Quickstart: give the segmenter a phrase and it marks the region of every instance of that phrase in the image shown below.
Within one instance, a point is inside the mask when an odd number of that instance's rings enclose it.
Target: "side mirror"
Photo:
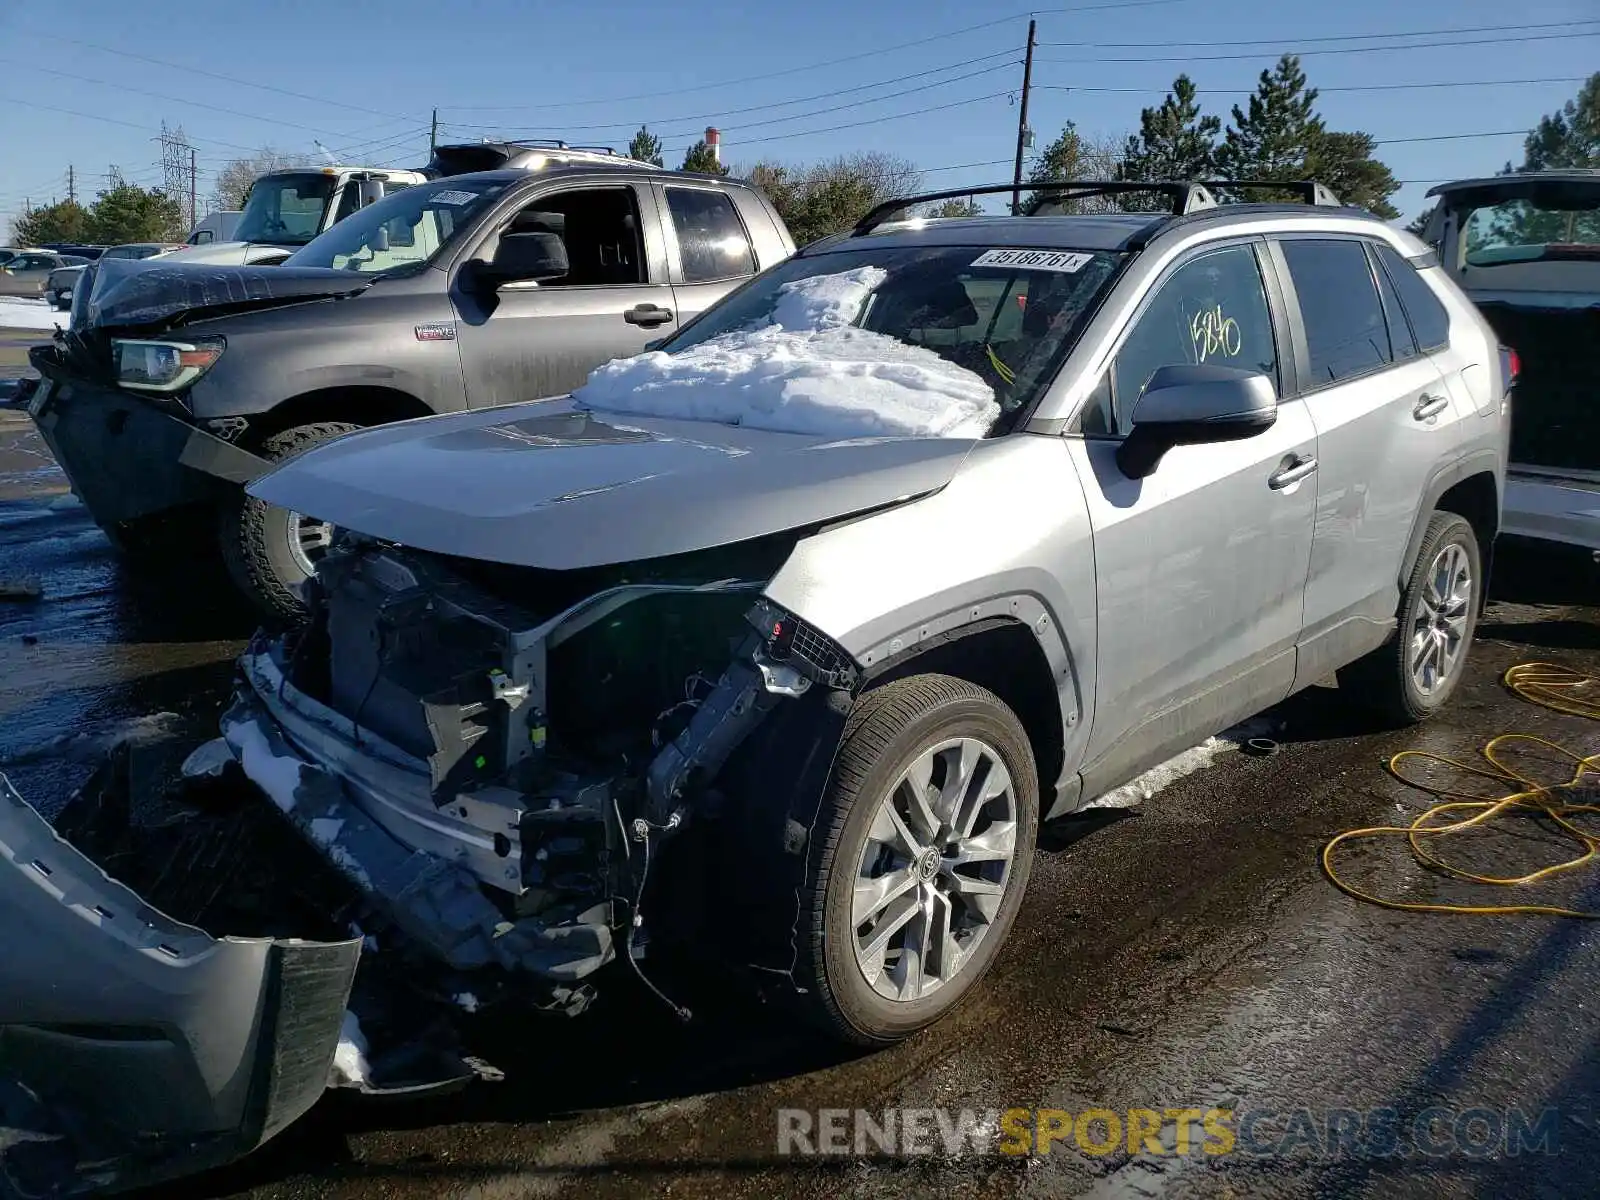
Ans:
[[[363,208],[385,197],[385,188],[383,180],[367,178],[359,180],[357,186],[359,207]]]
[[[559,278],[569,273],[570,265],[564,242],[559,236],[546,232],[519,232],[502,234],[492,261],[478,264],[476,274],[487,286],[496,288],[506,283],[527,280],[538,281]]]
[[[1247,439],[1273,426],[1277,416],[1277,395],[1273,382],[1263,373],[1217,365],[1203,364],[1160,367],[1153,373],[1132,414],[1133,430],[1117,450],[1118,467],[1130,478],[1143,478],[1153,472],[1166,452],[1176,446]]]

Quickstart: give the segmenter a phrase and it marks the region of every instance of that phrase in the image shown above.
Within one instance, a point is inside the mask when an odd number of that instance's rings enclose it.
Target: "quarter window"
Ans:
[[[1381,266],[1375,266],[1375,275],[1379,288],[1394,360],[1398,362],[1406,361],[1417,356],[1418,349],[1407,319],[1406,313],[1386,273]],[[1369,245],[1369,251],[1376,251],[1377,247]]]
[[[1382,244],[1376,248],[1379,260],[1396,291],[1408,317],[1418,346],[1423,350],[1437,349],[1447,344],[1449,335],[1449,318],[1446,310],[1431,288],[1408,261],[1391,247]]]
[[[1278,384],[1278,360],[1271,319],[1255,250],[1250,246],[1235,246],[1203,254],[1179,267],[1166,281],[1139,317],[1116,357],[1112,370],[1116,424],[1106,420],[1103,413],[1084,413],[1083,429],[1125,427],[1153,372],[1162,366],[1217,364],[1263,373]],[[1103,403],[1103,389],[1098,389],[1090,404]]]
[[[1380,369],[1393,359],[1386,321],[1363,244],[1353,240],[1289,239],[1281,245],[1298,298],[1307,341],[1311,387],[1332,383]]]
[[[685,280],[690,283],[715,281],[754,273],[756,269],[753,251],[730,197],[720,192],[668,187],[666,193],[671,218],[677,235]]]

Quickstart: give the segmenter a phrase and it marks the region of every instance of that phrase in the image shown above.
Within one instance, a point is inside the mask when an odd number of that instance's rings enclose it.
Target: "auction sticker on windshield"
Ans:
[[[434,194],[431,198],[432,203],[455,206],[467,203],[479,198],[479,193],[457,190],[445,190]]]
[[[1076,273],[1092,260],[1093,255],[1087,253],[1040,250],[997,250],[987,251],[972,263],[971,267],[999,267],[1067,273]]]

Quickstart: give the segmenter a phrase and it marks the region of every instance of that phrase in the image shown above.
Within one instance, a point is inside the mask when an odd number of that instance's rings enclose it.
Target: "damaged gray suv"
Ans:
[[[273,1061],[328,1063],[362,971],[391,959],[437,994],[579,1012],[614,961],[644,973],[671,948],[749,969],[838,1037],[866,1045],[900,1040],[947,1014],[993,965],[1022,902],[1040,821],[1073,811],[1156,763],[1332,674],[1394,720],[1419,721],[1444,704],[1463,676],[1499,518],[1506,455],[1508,375],[1493,334],[1419,241],[1307,185],[1308,204],[1217,204],[1201,185],[1161,184],[1171,213],[920,220],[905,199],[756,278],[652,352],[600,367],[572,397],[445,416],[353,434],[310,451],[251,485],[256,497],[334,523],[342,532],[309,586],[310,625],[251,644],[218,744],[193,769],[239,771],[257,786],[236,818],[283,815],[348,891],[358,927],[311,968],[305,940],[269,943],[292,969],[257,979],[253,957],[222,979],[190,971],[184,1012],[222,1014],[267,985],[298,1019],[269,1029]],[[104,937],[79,909],[36,904],[56,946]],[[200,946],[237,931],[173,912]],[[52,1021],[125,1021],[85,1006]],[[1071,184],[1067,197],[1127,190],[1134,185]],[[30,810],[17,802],[0,828],[9,842]],[[24,888],[21,866],[0,881],[0,900]],[[169,938],[176,981],[190,945]],[[34,978],[52,955],[28,943]],[[51,843],[51,870],[76,860]]]

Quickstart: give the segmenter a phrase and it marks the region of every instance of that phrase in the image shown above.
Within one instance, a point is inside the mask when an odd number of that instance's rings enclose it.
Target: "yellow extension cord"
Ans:
[[[1333,865],[1334,850],[1342,843],[1363,838],[1405,836],[1418,860],[1453,878],[1486,885],[1511,886],[1533,883],[1586,865],[1600,856],[1600,831],[1590,832],[1574,824],[1570,817],[1600,812],[1600,803],[1567,803],[1560,795],[1585,783],[1600,788],[1600,753],[1583,756],[1539,736],[1510,732],[1491,739],[1481,752],[1490,769],[1422,751],[1406,750],[1390,758],[1387,770],[1402,782],[1441,799],[1406,826],[1376,826],[1346,831],[1331,839],[1323,849],[1322,865],[1330,880],[1350,897],[1399,911],[1490,915],[1531,914],[1600,920],[1600,912],[1540,904],[1466,905],[1397,901],[1366,892],[1341,879]],[[1423,846],[1426,839],[1480,827],[1504,813],[1544,816],[1584,848],[1579,856],[1515,877],[1488,876],[1451,866]],[[1600,720],[1600,676],[1546,663],[1525,663],[1510,668],[1503,679],[1507,687],[1525,700],[1559,712]],[[1437,787],[1406,775],[1400,764],[1416,759],[1444,765],[1469,775],[1519,787],[1519,791],[1495,797]],[[1529,777],[1502,762],[1500,751],[1512,743],[1545,748],[1576,765],[1571,778],[1551,785]],[[1453,818],[1442,824],[1432,823],[1446,816]]]

